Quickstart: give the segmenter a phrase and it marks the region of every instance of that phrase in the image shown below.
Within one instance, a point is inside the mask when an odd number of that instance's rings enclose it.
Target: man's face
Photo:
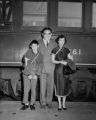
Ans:
[[[34,53],[36,53],[38,49],[39,45],[33,43],[31,47]]]
[[[52,36],[52,34],[50,30],[45,30],[43,34],[43,39],[46,40],[50,40]]]

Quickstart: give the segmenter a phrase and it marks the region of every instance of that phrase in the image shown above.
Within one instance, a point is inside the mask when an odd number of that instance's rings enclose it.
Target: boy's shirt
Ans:
[[[27,75],[36,75],[34,74],[39,75],[41,75],[43,67],[43,56],[38,50],[38,53],[36,54],[33,53],[32,49],[30,49],[26,52],[25,57],[26,58],[28,58],[29,59],[27,63],[27,67],[26,65],[23,71],[24,74]]]

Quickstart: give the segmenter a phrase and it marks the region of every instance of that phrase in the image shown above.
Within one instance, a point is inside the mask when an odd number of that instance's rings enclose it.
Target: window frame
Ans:
[[[56,24],[55,27],[56,25],[55,29],[57,32],[62,31],[60,32],[64,31],[68,32],[66,31],[71,32],[83,32],[84,24],[84,5],[82,0],[81,2],[82,6],[81,10],[82,8],[82,14],[81,12],[82,16],[81,23],[81,27],[62,27],[58,26],[58,4],[59,0],[57,0],[57,4],[56,2],[57,6],[56,4],[57,8],[57,15],[55,16],[57,16],[56,20]],[[67,0],[69,1],[65,0],[65,2],[66,2],[70,1],[69,2],[73,0]],[[75,0],[74,0],[74,2],[79,2]]]
[[[92,18],[93,12],[92,14],[93,10],[92,12],[93,6],[94,1],[96,4],[96,0],[92,0],[90,3],[90,10],[91,8],[90,12],[91,10],[90,16],[90,20],[91,18],[90,23],[90,30],[88,31],[92,32],[96,32],[96,27],[92,27]]]
[[[48,26],[48,19],[49,9],[48,5],[49,7],[48,3],[49,5],[48,1],[50,0],[46,0],[47,3],[47,25],[45,26],[23,26],[23,2],[24,0],[23,0],[22,1],[22,18],[21,22],[22,20],[21,25],[21,30],[26,31],[33,31],[34,33],[34,31],[38,32],[42,30],[44,27]],[[39,0],[26,0],[24,1],[36,1],[34,2],[39,1],[41,1]],[[46,1],[44,0],[42,0],[42,1]]]
[[[47,8],[47,25],[45,26],[40,26],[42,27],[38,26],[25,26],[21,25],[21,30],[25,30],[38,31],[42,30],[43,28],[47,26],[52,28],[54,32],[62,31],[77,32],[83,32],[84,26],[84,7],[85,7],[83,3],[85,2],[82,0],[81,0],[82,8],[81,7],[82,11],[82,14],[81,27],[59,27],[58,24],[58,1],[60,0],[47,0],[48,3],[46,4],[48,5]],[[23,21],[23,9],[22,11],[22,23]],[[23,1],[22,3],[22,10],[23,8]],[[73,0],[69,0],[66,2],[71,1]],[[78,2],[75,0],[74,0],[74,2]]]
[[[81,0],[82,3],[82,19],[81,23],[82,23],[81,27],[62,27],[58,26],[58,1],[60,0],[46,0],[47,2],[47,25],[45,26],[31,26],[29,27],[23,26],[23,1],[25,0],[18,0],[20,1],[13,0],[13,21],[12,30],[9,29],[10,28],[5,28],[8,29],[11,33],[11,31],[14,32],[24,31],[39,32],[45,27],[51,27],[53,29],[54,33],[64,32],[69,33],[67,32],[76,33],[85,33],[83,34],[88,33],[89,34],[96,32],[96,28],[93,28],[92,25],[92,4],[94,1],[95,0],[89,1],[91,0]],[[81,1],[79,0],[63,0],[65,1],[69,1],[76,2]],[[34,1],[39,1],[37,0],[32,0]],[[31,0],[29,0],[29,1],[33,1]]]
[[[93,15],[92,11],[92,7],[93,7],[92,3],[95,1],[96,3],[96,0],[90,0],[92,1],[88,0],[84,0],[86,1],[84,3],[85,7],[84,13],[85,11],[84,20],[84,31],[83,29],[84,33],[93,34],[96,32],[96,27],[92,27],[92,13]]]
[[[6,4],[6,1],[8,0],[0,0],[2,2],[1,6],[2,12],[1,13],[0,26],[0,32],[9,32],[13,31],[14,23],[13,15],[14,17],[13,12],[14,7],[13,9],[14,0],[12,1],[8,1],[10,2]],[[7,7],[5,6],[9,6],[9,11],[7,15],[7,18],[6,17],[6,11]],[[12,21],[8,21],[7,19],[9,19],[9,16],[12,15]],[[11,7],[11,5],[12,5],[12,6]],[[3,22],[3,20],[4,20],[4,21]],[[7,21],[6,22],[6,20],[7,20]]]

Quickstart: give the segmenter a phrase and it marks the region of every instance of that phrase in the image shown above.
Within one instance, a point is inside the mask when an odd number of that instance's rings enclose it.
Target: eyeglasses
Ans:
[[[51,35],[53,33],[44,33],[44,35]]]

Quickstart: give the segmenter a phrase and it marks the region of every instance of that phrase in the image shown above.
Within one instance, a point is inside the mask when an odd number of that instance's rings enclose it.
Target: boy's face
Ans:
[[[43,39],[48,40],[50,40],[52,36],[52,34],[50,30],[45,30],[43,34]]]
[[[34,44],[34,42],[31,46],[32,49],[34,53],[36,53],[38,49],[39,45],[38,44]]]

